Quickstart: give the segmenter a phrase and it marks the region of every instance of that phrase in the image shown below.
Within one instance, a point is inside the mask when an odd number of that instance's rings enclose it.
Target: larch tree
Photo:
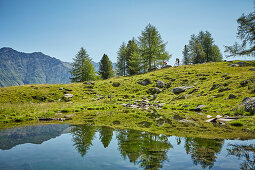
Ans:
[[[255,10],[247,15],[242,14],[242,16],[241,17],[237,19],[238,27],[237,37],[243,42],[240,44],[236,42],[235,43],[234,45],[230,46],[225,46],[225,51],[227,54],[228,52],[227,57],[236,56],[243,56],[248,55],[246,56],[251,56],[255,57]]]
[[[105,53],[100,61],[99,66],[99,74],[100,74],[102,79],[107,79],[111,77],[113,77],[112,63],[109,59],[109,58]]]
[[[139,39],[138,43],[142,59],[142,61],[145,63],[143,64],[148,63],[148,70],[150,71],[152,68],[157,66],[161,61],[168,61],[171,55],[169,55],[165,48],[167,43],[164,42],[161,37],[158,30],[157,31],[156,27],[150,24],[148,24],[145,29],[138,38]]]
[[[71,82],[81,82],[85,81],[94,80],[96,76],[96,75],[93,64],[91,59],[84,48],[81,48],[79,52],[78,52],[73,60],[75,61],[72,64],[72,68],[70,72],[71,74]]]

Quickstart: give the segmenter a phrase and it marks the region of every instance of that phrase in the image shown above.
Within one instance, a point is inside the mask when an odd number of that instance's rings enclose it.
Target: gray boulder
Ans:
[[[117,87],[121,86],[120,85],[120,83],[118,82],[114,82],[113,81],[112,86]]]
[[[157,80],[156,83],[156,87],[160,88],[164,88],[165,87],[165,83],[162,81]]]
[[[157,94],[162,92],[162,90],[156,87],[154,88],[150,88],[148,91],[148,93],[153,94]]]
[[[172,89],[172,91],[174,94],[178,94],[183,92],[187,90],[188,89],[195,87],[193,86],[179,86],[181,87],[176,87]]]
[[[228,99],[233,99],[238,97],[233,94],[229,94]]]
[[[73,96],[73,94],[67,93],[69,94],[64,94],[64,98],[72,98]]]
[[[250,97],[245,97],[242,102],[242,105],[244,105],[245,109],[246,112],[250,112],[251,114],[255,114],[255,97],[248,98]]]
[[[151,80],[149,79],[145,79],[141,81],[136,82],[139,84],[145,86],[149,84],[151,84]]]

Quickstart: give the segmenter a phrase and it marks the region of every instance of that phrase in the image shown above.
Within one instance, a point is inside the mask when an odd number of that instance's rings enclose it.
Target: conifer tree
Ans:
[[[242,16],[241,17],[237,19],[238,27],[237,37],[243,42],[240,44],[239,45],[236,41],[234,45],[230,46],[225,46],[225,52],[230,53],[226,55],[228,56],[226,57],[237,56],[244,56],[246,55],[255,57],[255,10],[247,15],[242,14]]]
[[[185,45],[182,54],[183,52],[183,65],[187,65],[190,64],[190,57],[188,47],[189,46]]]
[[[151,70],[152,68],[157,66],[160,62],[160,61],[167,60],[171,57],[165,49],[167,43],[164,43],[164,42],[161,37],[158,30],[157,30],[155,26],[153,26],[150,24],[148,24],[145,29],[142,33],[141,36],[138,37],[139,41],[138,40],[139,47],[141,54],[141,58],[142,56],[144,64],[147,63],[148,63],[148,70]]]
[[[119,49],[117,53],[118,54],[116,66],[117,68],[117,75],[121,76],[125,76],[127,73],[127,53],[126,55],[127,51],[126,53],[127,49],[126,44],[123,42]]]
[[[70,78],[72,82],[81,82],[85,81],[94,80],[96,76],[93,64],[92,65],[91,59],[84,48],[81,48],[79,52],[77,54],[73,60],[75,61],[72,64],[72,68],[70,72],[72,77]]]
[[[113,77],[112,63],[111,62],[106,54],[105,53],[100,61],[99,66],[99,74],[100,74],[102,79],[107,79],[111,77]]]
[[[140,71],[140,56],[138,52],[138,47],[136,42],[134,38],[133,39],[128,41],[127,48],[126,48],[127,64],[127,71],[129,75],[134,75],[139,73]]]

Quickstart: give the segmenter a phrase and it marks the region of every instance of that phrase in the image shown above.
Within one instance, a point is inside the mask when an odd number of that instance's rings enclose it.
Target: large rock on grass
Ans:
[[[252,98],[246,97],[245,97],[242,102],[242,105],[244,105],[246,113],[247,112],[249,112],[254,115],[255,113],[255,97],[250,97]]]
[[[120,85],[120,83],[118,82],[114,82],[113,81],[112,86],[117,87],[121,86]]]
[[[157,80],[156,82],[156,86],[159,88],[164,88],[165,87],[165,83],[162,81]]]
[[[149,79],[145,79],[141,81],[136,82],[139,84],[145,86],[149,84],[151,84],[151,80]]]
[[[156,87],[154,88],[150,88],[148,91],[148,93],[153,94],[157,94],[162,92],[162,90]]]
[[[188,89],[195,87],[193,86],[179,86],[181,87],[176,87],[172,89],[172,92],[175,94],[179,94],[187,90]]]

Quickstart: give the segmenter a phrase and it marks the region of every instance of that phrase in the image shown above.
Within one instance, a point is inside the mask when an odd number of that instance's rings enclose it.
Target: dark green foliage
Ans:
[[[212,61],[215,62],[222,61],[222,56],[219,49],[217,45],[214,44],[214,41],[211,35],[208,31],[202,32],[204,31],[200,31],[198,35],[191,35],[191,39],[189,41],[189,45],[185,45],[183,52],[183,64],[187,65],[188,64],[194,64],[208,62]]]
[[[126,44],[123,42],[119,49],[117,53],[118,54],[116,66],[117,68],[117,75],[121,76],[125,76],[126,75],[127,63],[126,51],[127,49]]]
[[[228,57],[235,56],[240,56],[249,55],[254,57],[255,55],[255,13],[254,11],[245,16],[243,13],[241,17],[237,19],[238,27],[237,37],[242,41],[242,44],[241,45],[236,42],[234,45],[230,46],[225,46],[225,52],[226,52],[230,53],[227,55]]]
[[[99,74],[100,74],[102,79],[107,79],[111,77],[113,77],[112,63],[111,62],[106,54],[104,54],[99,64]]]
[[[194,64],[201,63],[205,62],[205,51],[204,53],[202,45],[198,42],[200,41],[196,40],[192,49],[190,53],[191,57],[191,63]]]
[[[129,75],[134,75],[139,73],[140,71],[140,56],[138,52],[138,48],[137,43],[136,44],[134,37],[133,39],[128,41],[126,52],[126,55],[128,59],[127,62],[127,67],[128,67],[127,71]]]
[[[190,64],[190,58],[189,51],[187,45],[185,45],[182,54],[183,52],[183,65],[187,65]]]
[[[150,24],[148,24],[145,29],[142,33],[141,36],[138,37],[139,41],[138,41],[140,53],[145,67],[148,63],[148,70],[150,70],[153,68],[157,67],[157,65],[163,64],[163,61],[167,61],[172,56],[170,55],[169,55],[165,48],[167,43],[164,42],[161,37],[158,30],[157,31],[156,27]]]
[[[26,84],[53,84],[60,83],[62,84],[69,83],[70,74],[69,71],[72,66],[68,63],[64,63],[57,59],[46,55],[40,52],[28,53],[19,52],[10,48],[0,48],[0,87],[3,86],[21,85]]]
[[[75,56],[74,61],[72,65],[72,69],[70,72],[72,76],[71,79],[72,82],[81,82],[85,81],[94,80],[96,76],[95,73],[94,67],[91,61],[91,59],[84,48],[81,48],[77,55]]]

